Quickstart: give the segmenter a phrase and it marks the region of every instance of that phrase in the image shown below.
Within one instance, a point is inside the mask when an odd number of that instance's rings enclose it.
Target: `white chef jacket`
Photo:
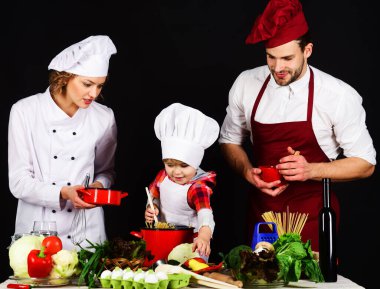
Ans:
[[[18,203],[15,228],[15,234],[32,232],[33,220],[52,220],[57,222],[58,235],[62,240],[64,249],[70,249],[74,248],[70,238],[70,227],[76,210],[70,201],[60,200],[60,191],[63,186],[83,184],[86,173],[90,173],[91,178],[90,182],[99,181],[106,187],[110,187],[114,180],[114,157],[117,140],[117,130],[113,111],[104,105],[94,102],[86,109],[79,108],[73,117],[70,117],[55,104],[48,89],[43,93],[34,95],[20,100],[11,107],[8,136],[9,187],[12,194],[18,199]],[[103,242],[106,238],[104,223],[104,213],[102,207],[85,210],[86,220],[86,238],[94,242]],[[86,246],[85,241],[82,245]]]
[[[314,74],[314,98],[312,123],[314,132],[319,145],[326,155],[332,160],[336,159],[342,148],[346,157],[359,157],[374,165],[376,164],[376,152],[365,122],[366,114],[362,104],[362,98],[352,87],[342,81],[312,67]],[[242,144],[249,134],[252,142],[251,125],[251,116],[254,103],[263,84],[270,72],[267,66],[262,66],[257,68],[242,72],[235,81],[229,93],[229,104],[227,108],[227,114],[222,125],[219,143],[225,143]],[[261,123],[279,123],[297,121],[305,121],[307,117],[308,87],[310,75],[309,66],[304,76],[300,79],[286,86],[280,86],[271,78],[257,109],[255,120]]]

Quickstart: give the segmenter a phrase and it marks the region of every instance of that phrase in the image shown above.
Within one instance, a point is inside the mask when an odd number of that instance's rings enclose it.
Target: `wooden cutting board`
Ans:
[[[212,288],[221,289],[229,289],[234,288],[230,286],[232,285],[224,282],[221,282],[226,284],[221,284],[213,282],[203,280],[199,279],[196,279],[192,277],[190,281],[199,285],[202,285],[207,286]],[[237,286],[236,288],[238,288]]]

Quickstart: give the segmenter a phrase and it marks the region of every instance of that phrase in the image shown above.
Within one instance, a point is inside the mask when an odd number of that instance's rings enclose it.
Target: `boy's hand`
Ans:
[[[152,223],[154,220],[154,215],[156,215],[156,217],[159,213],[158,207],[154,206],[154,211],[149,207],[146,208],[145,215],[145,221],[149,223]]]
[[[212,235],[211,230],[208,226],[204,226],[202,227],[201,227],[198,233],[198,237],[194,240],[192,250],[193,248],[193,253],[196,249],[200,255],[203,256],[209,256],[211,252],[210,241]]]

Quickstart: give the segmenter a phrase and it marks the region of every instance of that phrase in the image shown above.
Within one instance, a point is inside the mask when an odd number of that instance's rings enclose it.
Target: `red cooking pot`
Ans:
[[[146,251],[150,253],[154,258],[150,260],[146,256],[143,266],[149,267],[157,261],[161,259],[167,260],[167,257],[174,247],[183,243],[192,243],[194,238],[194,227],[177,226],[173,229],[167,229],[145,228],[141,229],[141,232],[132,231],[130,234],[136,237],[141,238],[146,242]]]
[[[120,205],[121,199],[127,196],[129,194],[126,192],[122,192],[117,190],[113,190],[102,188],[87,188],[85,189],[79,189],[78,192],[82,194],[82,199],[86,202],[91,204],[100,205]]]

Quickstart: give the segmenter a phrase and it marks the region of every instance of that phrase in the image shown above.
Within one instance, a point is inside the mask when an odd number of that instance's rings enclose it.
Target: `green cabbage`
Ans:
[[[18,239],[10,246],[9,251],[9,258],[10,266],[14,272],[14,276],[21,278],[29,278],[27,267],[27,257],[31,250],[36,249],[40,250],[42,246],[41,243],[44,238],[43,236],[25,235]]]
[[[197,251],[193,252],[192,248],[193,244],[191,243],[183,243],[179,245],[178,245],[172,249],[168,256],[168,261],[173,260],[178,262],[181,264],[192,258],[200,257],[199,253]]]

